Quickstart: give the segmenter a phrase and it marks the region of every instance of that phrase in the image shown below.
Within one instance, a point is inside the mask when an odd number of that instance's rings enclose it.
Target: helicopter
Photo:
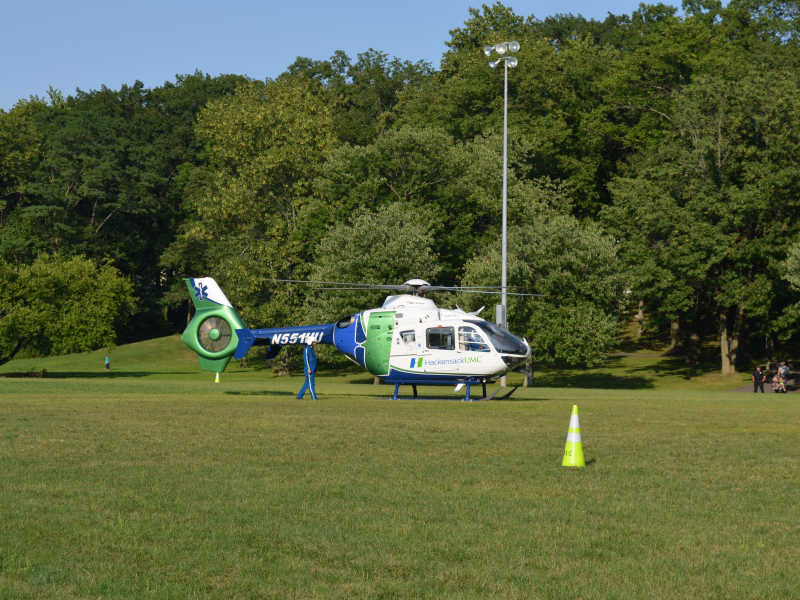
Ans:
[[[201,368],[207,371],[223,372],[232,358],[242,359],[253,346],[269,346],[267,358],[274,358],[285,345],[305,345],[313,341],[334,346],[353,362],[387,383],[395,385],[393,400],[398,398],[400,385],[411,385],[417,399],[417,385],[454,385],[456,393],[466,385],[466,400],[470,400],[471,385],[481,384],[486,398],[486,382],[494,380],[523,364],[532,354],[527,341],[480,317],[482,308],[474,312],[440,307],[425,295],[435,292],[451,291],[487,294],[502,293],[481,288],[435,286],[421,279],[412,279],[401,285],[360,284],[295,280],[272,280],[268,281],[345,287],[316,287],[321,290],[388,290],[396,293],[387,297],[382,306],[346,316],[334,323],[289,327],[253,329],[247,328],[215,280],[209,277],[184,278],[196,311],[182,336],[183,342],[198,355]],[[512,293],[521,296],[536,296],[540,294]]]

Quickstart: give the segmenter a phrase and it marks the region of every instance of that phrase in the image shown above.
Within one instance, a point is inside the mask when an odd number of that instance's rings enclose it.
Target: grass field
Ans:
[[[535,365],[535,378],[537,386],[590,389],[725,391],[739,387],[750,381],[749,368],[736,375],[725,377],[719,376],[718,360],[712,351],[707,352],[707,361],[700,365],[687,365],[684,358],[658,356],[665,348],[652,345],[638,347],[629,341],[621,347],[625,352],[639,353],[631,356],[610,356],[603,364],[588,368],[584,365],[572,366],[564,364],[548,365]],[[195,381],[214,377],[200,371],[197,358],[181,341],[178,335],[118,347],[111,352],[112,370],[110,374],[102,371],[104,351],[38,359],[15,360],[0,367],[0,373],[35,371],[46,369],[48,377],[63,378],[79,377],[175,380]],[[263,362],[251,359],[249,368],[243,368],[240,361],[232,361],[222,378],[228,381],[240,381],[273,379],[278,377],[277,372],[263,369]],[[371,383],[373,379],[368,373],[351,364],[332,366],[323,361],[320,370],[320,378],[352,383]],[[509,377],[509,385],[520,385],[523,380],[522,374],[512,373]]]
[[[518,389],[509,400],[478,403],[439,401],[387,401],[390,387],[340,383],[358,376],[320,377],[320,402],[294,400],[300,379],[264,378],[249,372],[225,374],[220,384],[166,352],[158,374],[141,365],[123,371],[120,348],[114,377],[68,377],[0,380],[0,598],[795,598],[800,596],[800,519],[797,446],[800,410],[793,396],[650,390]],[[579,404],[588,466],[580,471],[560,467],[570,408]],[[451,390],[426,389],[423,393],[452,398]],[[103,355],[96,352],[90,362],[94,370]]]

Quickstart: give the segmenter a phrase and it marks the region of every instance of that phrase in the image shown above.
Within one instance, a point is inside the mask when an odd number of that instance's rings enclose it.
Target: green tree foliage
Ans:
[[[139,82],[116,91],[105,88],[64,98],[59,92],[51,89],[49,106],[37,99],[21,103],[0,118],[0,152],[4,157],[3,187],[5,204],[0,232],[0,254],[11,262],[30,263],[42,252],[57,252],[64,256],[84,254],[96,260],[110,258],[134,282],[138,296],[158,332],[161,315],[154,305],[163,277],[158,258],[175,236],[175,230],[185,217],[182,195],[191,165],[203,163],[204,146],[197,140],[194,128],[197,113],[209,99],[232,93],[235,83],[247,79],[237,76],[208,77],[198,73],[154,89],[147,89]]]
[[[342,51],[323,61],[299,57],[276,81],[256,82],[243,77],[191,75],[151,90],[137,84],[65,97],[51,89],[49,104],[35,97],[0,115],[0,254],[13,265],[30,264],[45,251],[112,260],[134,283],[136,296],[153,324],[162,323],[161,305],[176,328],[189,306],[179,276],[214,275],[253,325],[287,325],[318,318],[332,319],[381,298],[309,296],[307,289],[265,281],[292,277],[391,282],[421,275],[442,284],[499,283],[503,72],[490,69],[482,46],[519,40],[519,66],[509,72],[509,206],[515,283],[550,295],[543,300],[514,300],[509,315],[513,328],[528,335],[538,359],[598,362],[609,350],[624,288],[648,309],[650,328],[671,330],[676,353],[688,341],[690,360],[697,361],[704,337],[719,339],[723,373],[754,356],[774,356],[776,343],[795,334],[800,313],[792,247],[798,243],[798,75],[800,64],[797,6],[782,0],[686,0],[682,13],[664,4],[643,4],[629,15],[609,15],[600,22],[569,14],[526,17],[499,3],[470,10],[464,25],[451,31],[440,69],[394,58],[372,48],[352,60]],[[422,253],[433,262],[409,263],[406,249],[373,241],[387,237]]]
[[[315,182],[315,199],[308,204],[303,214],[303,226],[310,239],[319,239],[330,225],[347,221],[354,212],[397,202],[429,213],[434,237],[432,249],[440,258],[441,270],[438,277],[439,284],[455,284],[465,263],[479,245],[496,243],[500,225],[502,176],[497,166],[502,160],[502,138],[498,136],[478,137],[466,142],[458,142],[442,129],[404,127],[393,130],[366,147],[343,145],[332,153]],[[512,219],[522,219],[536,213],[540,206],[570,208],[569,197],[566,189],[546,179],[532,180],[525,176],[528,172],[526,161],[537,150],[524,139],[514,136],[510,144],[509,193]]]
[[[614,242],[595,223],[582,223],[570,215],[543,214],[535,222],[510,228],[508,243],[508,282],[512,292],[544,294],[539,299],[510,295],[508,301],[509,329],[527,337],[535,361],[558,361],[600,363],[613,348],[620,308],[624,305],[624,281]],[[500,282],[501,253],[499,248],[493,246],[473,257],[467,264],[462,282],[466,286],[498,286]],[[453,301],[463,308],[472,310],[485,306],[492,310],[500,296],[462,293],[454,296]]]
[[[33,121],[37,115],[47,110],[47,103],[37,97],[29,100],[21,100],[7,113],[0,109],[0,226],[5,226],[9,211],[9,204],[11,209],[25,197],[28,185],[41,159],[40,138],[33,125]]]
[[[306,212],[308,229],[316,225],[317,234],[334,223],[347,221],[352,214],[362,209],[375,209],[383,205],[399,202],[414,210],[423,211],[429,216],[434,233],[433,247],[443,264],[442,281],[452,281],[472,248],[475,234],[488,226],[485,211],[481,205],[479,191],[470,179],[470,170],[474,160],[470,149],[454,142],[450,136],[441,130],[406,128],[387,133],[373,144],[365,147],[345,145],[333,153],[316,182],[317,199]]]
[[[800,208],[796,193],[800,179],[798,138],[792,126],[800,114],[796,71],[767,71],[746,72],[741,78],[699,76],[676,95],[665,118],[669,120],[673,135],[637,158],[631,165],[630,177],[619,178],[614,185],[615,203],[605,211],[609,222],[625,241],[624,251],[634,277],[636,294],[653,299],[670,319],[682,318],[692,323],[699,311],[709,314],[718,326],[722,350],[723,375],[734,369],[746,316],[750,331],[762,337],[774,332],[774,323],[786,303],[786,288],[781,283],[779,265],[793,239],[797,239]]]
[[[396,108],[402,94],[408,90],[421,86],[432,73],[431,65],[423,60],[415,63],[394,58],[390,61],[387,54],[370,48],[367,52],[359,54],[355,63],[342,51],[338,51],[328,60],[320,62],[300,56],[288,69],[287,74],[311,77],[322,84],[327,93],[327,103],[335,108],[333,115],[336,137],[342,142],[357,145],[366,145],[387,132],[397,118]]]
[[[132,284],[109,263],[98,265],[82,256],[69,258],[43,254],[29,265],[15,265],[0,260],[0,364],[8,363],[20,350],[42,355],[94,350],[101,347],[113,348],[117,339],[117,332],[135,311]]]
[[[382,205],[374,211],[362,209],[353,214],[349,220],[338,222],[316,247],[314,264],[310,274],[312,281],[400,284],[415,277],[435,281],[442,268],[441,261],[433,249],[435,243],[434,220],[431,210],[417,208],[408,203],[395,202]],[[359,311],[381,305],[387,293],[379,291],[358,292],[321,292],[308,298],[309,315],[317,322],[330,322]]]
[[[624,155],[615,142],[614,124],[603,118],[604,78],[614,64],[614,54],[611,49],[588,40],[581,36],[556,44],[549,38],[550,28],[537,27],[536,18],[524,19],[499,3],[481,10],[470,9],[471,18],[460,28],[453,31],[441,67],[428,85],[413,89],[404,95],[400,122],[414,125],[431,124],[445,129],[457,139],[468,140],[480,135],[502,132],[503,114],[503,67],[492,71],[482,50],[483,46],[514,39],[521,43],[521,49],[516,55],[520,64],[509,72],[509,128],[537,150],[529,156],[527,167],[532,178],[546,177],[562,180],[570,179],[575,211],[591,215],[605,199],[604,184],[611,176],[617,160]],[[561,21],[576,21],[571,15],[561,15],[549,23],[554,26]]]
[[[300,230],[300,212],[310,194],[311,184],[334,144],[333,125],[330,110],[324,102],[321,85],[309,77],[288,77],[265,83],[253,82],[240,86],[234,95],[211,102],[198,118],[197,132],[210,148],[211,158],[209,169],[199,169],[192,176],[200,180],[193,206],[197,216],[173,245],[170,256],[174,262],[187,252],[198,253],[199,260],[214,266],[214,273],[231,292],[231,299],[242,308],[242,316],[251,323],[268,323],[274,326],[288,324],[300,318],[303,295],[272,287],[265,279],[302,277],[307,274],[307,241]]]

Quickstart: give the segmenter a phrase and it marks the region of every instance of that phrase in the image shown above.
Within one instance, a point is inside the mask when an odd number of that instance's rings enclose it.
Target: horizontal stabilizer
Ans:
[[[236,334],[239,339],[234,356],[234,359],[240,359],[244,357],[252,346],[256,340],[256,336],[248,329],[244,328],[245,329],[236,329]]]

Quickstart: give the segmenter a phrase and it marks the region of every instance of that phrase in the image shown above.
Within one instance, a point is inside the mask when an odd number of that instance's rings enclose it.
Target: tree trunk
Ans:
[[[747,319],[742,319],[741,329],[739,335],[739,344],[738,348],[737,361],[742,360],[746,365],[753,362],[752,350],[751,346],[750,324]]]
[[[739,347],[739,336],[741,331],[744,315],[744,310],[741,305],[737,305],[734,319],[731,330],[728,329],[727,309],[722,309],[719,316],[720,348],[722,363],[721,372],[723,376],[736,374],[736,363]]]
[[[721,368],[721,374],[726,377],[730,372],[730,363],[729,344],[727,328],[727,313],[726,309],[722,309],[718,317],[718,322],[720,338]]]
[[[773,332],[766,337],[765,348],[766,359],[767,358],[769,362],[775,362],[776,350],[776,338]]]
[[[290,365],[289,346],[285,346],[280,354],[280,365],[279,376],[288,376],[290,373]]]
[[[192,316],[192,303],[190,299],[188,302],[187,308],[187,312],[186,325],[188,326],[191,320]]]
[[[243,368],[247,368],[248,366],[248,359],[246,356],[242,358],[242,366]]]
[[[637,340],[641,339],[644,330],[643,323],[643,302],[641,299],[639,302],[637,314],[637,321],[638,325],[637,332]]]
[[[739,352],[740,338],[744,320],[744,309],[741,304],[737,305],[734,320],[733,327],[729,334],[730,340],[729,365],[729,374],[736,374],[736,365]]]
[[[524,368],[524,380],[523,387],[527,388],[529,387],[533,387],[534,383],[533,371],[532,360],[529,359]]]
[[[666,354],[671,356],[675,356],[683,353],[684,349],[681,333],[679,320],[677,317],[672,320],[670,326],[670,347]]]
[[[376,376],[374,378],[373,384],[376,385],[381,385],[382,383],[382,381],[380,377]]]
[[[690,327],[687,348],[687,364],[700,364],[702,360],[702,349],[701,340],[698,329],[699,329],[699,322],[697,317],[693,316],[690,322]]]
[[[275,358],[265,359],[264,369],[267,369],[274,370],[275,364]]]
[[[9,355],[1,359],[0,360],[0,365],[4,365],[13,359],[22,347],[24,343],[24,339],[19,339],[15,347]]]

